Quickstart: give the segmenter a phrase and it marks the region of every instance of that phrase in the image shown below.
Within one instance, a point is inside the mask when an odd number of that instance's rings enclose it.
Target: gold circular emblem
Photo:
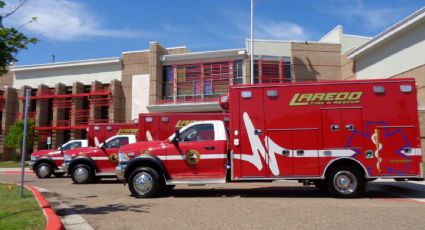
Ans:
[[[197,164],[200,160],[200,155],[198,151],[194,150],[188,150],[186,154],[185,159],[187,163],[187,164],[192,165],[193,165]]]
[[[114,163],[114,164],[118,163],[119,159],[117,154],[115,153],[112,154],[108,156],[110,157],[108,157],[110,162]]]

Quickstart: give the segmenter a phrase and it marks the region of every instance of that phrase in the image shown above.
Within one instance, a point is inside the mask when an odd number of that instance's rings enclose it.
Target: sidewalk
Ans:
[[[0,168],[0,174],[20,174],[22,169],[20,168]],[[25,168],[24,169],[24,173],[27,174],[31,174],[34,172],[27,167]]]

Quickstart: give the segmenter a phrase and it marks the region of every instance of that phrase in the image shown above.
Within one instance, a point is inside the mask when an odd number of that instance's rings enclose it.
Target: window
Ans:
[[[127,137],[117,137],[107,142],[106,143],[104,147],[107,148],[118,148],[125,145],[129,144],[129,138]]]
[[[69,150],[82,147],[82,143],[80,142],[73,142],[69,143],[62,147],[63,150],[66,151],[64,150]]]
[[[232,60],[230,61],[222,61],[199,63],[194,63],[171,65],[163,66],[163,78],[162,96],[163,100],[168,101],[176,99],[183,102],[190,101],[200,101],[205,99],[218,98],[223,95],[228,95],[228,84],[243,84],[243,60]]]
[[[199,124],[191,127],[185,130],[180,134],[180,138],[182,142],[197,141],[203,141],[214,140],[214,125],[212,124]]]
[[[233,65],[233,76],[234,76],[233,80],[233,84],[242,84],[243,82],[243,69],[242,60],[237,60],[239,61],[235,61]]]
[[[280,57],[260,57],[260,60],[254,60],[254,83],[282,83],[291,81],[290,60]]]
[[[172,93],[173,83],[173,69],[171,65],[168,65],[163,67],[163,95],[165,99],[172,99],[173,97]]]

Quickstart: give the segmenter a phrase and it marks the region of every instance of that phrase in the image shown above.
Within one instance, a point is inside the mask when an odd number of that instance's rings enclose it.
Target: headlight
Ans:
[[[64,161],[72,161],[72,157],[70,155],[66,154],[64,154]]]
[[[37,159],[37,157],[31,155],[30,160],[32,161],[36,161]]]
[[[129,161],[129,157],[123,152],[121,152],[118,154],[119,160],[119,162],[125,162]]]

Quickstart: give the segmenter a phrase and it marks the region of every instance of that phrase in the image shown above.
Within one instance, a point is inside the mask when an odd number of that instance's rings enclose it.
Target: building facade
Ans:
[[[187,47],[164,47],[157,42],[150,42],[146,50],[123,52],[119,57],[35,65],[13,66],[8,74],[0,78],[0,101],[1,117],[0,151],[3,160],[10,158],[11,150],[4,147],[2,143],[5,134],[12,123],[23,116],[24,106],[23,102],[25,89],[31,89],[30,117],[34,120],[39,140],[34,149],[46,148],[46,139],[52,137],[52,149],[71,139],[85,138],[87,124],[93,123],[122,122],[134,122],[140,112],[221,112],[217,98],[227,94],[229,85],[250,84],[250,41],[246,40],[246,48],[200,52],[190,52]],[[375,78],[413,77],[417,79],[422,136],[425,132],[425,75],[425,59],[418,58],[421,51],[425,51],[425,25],[424,8],[375,37],[374,38],[344,34],[341,25],[335,28],[318,41],[288,41],[254,40],[254,83],[267,83],[340,80]],[[421,146],[425,146],[423,135]]]

